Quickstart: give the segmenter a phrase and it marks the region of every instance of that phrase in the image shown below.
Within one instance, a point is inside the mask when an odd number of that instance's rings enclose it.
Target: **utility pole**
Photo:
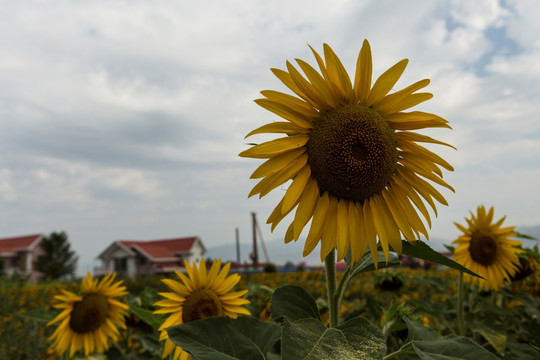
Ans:
[[[253,265],[255,269],[256,269],[258,265],[258,261],[257,240],[257,230],[256,232],[257,225],[256,214],[257,213],[253,212],[251,213],[252,217],[252,221],[253,241],[253,251],[250,256],[253,261]]]
[[[240,248],[239,237],[239,229],[237,226],[235,230],[236,238],[236,250],[237,260],[237,264],[241,264]]]

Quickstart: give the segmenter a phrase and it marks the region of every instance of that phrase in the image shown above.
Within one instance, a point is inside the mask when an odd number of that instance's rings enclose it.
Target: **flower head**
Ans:
[[[73,356],[75,352],[84,348],[85,357],[97,350],[100,354],[109,348],[111,342],[117,342],[119,335],[119,328],[126,329],[125,318],[128,306],[117,299],[127,293],[121,281],[114,282],[116,274],[108,274],[101,281],[92,279],[90,272],[86,278],[82,278],[81,289],[81,296],[62,289],[63,294],[54,297],[59,303],[53,306],[58,309],[62,309],[61,313],[48,323],[48,325],[60,323],[49,339],[54,343],[50,346],[54,352],[61,355],[69,349],[69,357]]]
[[[199,269],[195,263],[191,266],[186,260],[185,264],[187,275],[177,271],[174,272],[182,282],[170,279],[161,280],[173,291],[158,293],[166,299],[158,301],[154,305],[160,307],[155,313],[160,314],[170,314],[160,327],[160,340],[165,340],[164,349],[162,355],[163,359],[173,352],[173,359],[185,360],[190,358],[189,354],[176,345],[169,339],[166,328],[188,322],[215,316],[227,316],[234,318],[242,314],[248,315],[251,313],[243,306],[250,301],[241,297],[246,294],[247,290],[233,292],[231,291],[240,279],[240,275],[236,274],[229,275],[230,263],[226,264],[220,272],[221,259],[214,261],[209,271],[207,272],[205,261],[201,258]]]
[[[454,260],[484,278],[485,280],[464,273],[464,280],[474,285],[478,285],[479,290],[496,290],[502,286],[505,279],[509,280],[516,272],[519,262],[517,254],[524,251],[520,247],[521,241],[509,239],[517,235],[513,231],[516,226],[501,227],[506,216],[493,223],[494,208],[492,206],[487,213],[485,208],[482,204],[477,209],[476,217],[471,211],[471,219],[465,218],[468,227],[455,223],[456,227],[463,233],[453,243],[458,245],[454,254]]]
[[[250,176],[261,180],[249,194],[263,196],[287,181],[293,179],[283,197],[268,219],[274,229],[281,220],[296,208],[294,218],[285,235],[285,241],[297,240],[307,223],[312,220],[304,249],[305,257],[321,242],[321,261],[337,246],[338,260],[343,259],[350,248],[353,261],[360,260],[369,246],[373,257],[377,257],[377,238],[387,257],[390,247],[400,253],[402,236],[413,243],[422,235],[429,238],[424,221],[431,227],[431,220],[425,202],[436,212],[435,201],[447,205],[446,200],[430,182],[452,189],[443,179],[442,168],[452,171],[452,166],[443,159],[418,143],[450,145],[412,131],[427,128],[450,127],[444,119],[436,115],[419,111],[403,112],[433,96],[428,93],[416,92],[429,84],[429,79],[421,80],[399,91],[389,93],[403,72],[409,60],[402,60],[383,73],[372,86],[372,62],[370,44],[365,40],[358,57],[354,81],[350,79],[340,60],[329,46],[324,43],[324,59],[312,48],[320,72],[304,61],[296,60],[304,76],[287,60],[287,70],[271,70],[296,96],[280,92],[267,90],[260,92],[265,98],[254,100],[258,104],[286,120],[263,125],[246,136],[263,133],[278,133],[286,136],[256,145],[239,154],[243,157],[268,159]]]

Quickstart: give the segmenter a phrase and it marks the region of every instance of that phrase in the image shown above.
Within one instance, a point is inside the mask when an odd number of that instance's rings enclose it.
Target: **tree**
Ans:
[[[69,276],[74,277],[77,264],[78,258],[74,250],[71,250],[71,246],[68,239],[68,235],[64,231],[60,232],[53,232],[41,241],[40,245],[44,253],[38,257],[34,263],[35,269],[44,274],[47,279],[61,279]]]

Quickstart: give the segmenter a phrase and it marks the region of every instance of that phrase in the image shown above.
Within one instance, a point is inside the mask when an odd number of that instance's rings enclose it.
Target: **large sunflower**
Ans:
[[[100,354],[109,348],[111,342],[116,342],[119,337],[119,328],[126,329],[125,316],[128,309],[127,305],[118,300],[119,297],[127,294],[121,281],[114,282],[116,274],[108,274],[101,281],[93,279],[89,272],[86,278],[82,278],[81,289],[82,294],[78,295],[62,289],[63,294],[54,297],[59,302],[53,306],[58,309],[62,309],[61,313],[47,324],[51,325],[61,322],[49,339],[52,343],[51,349],[61,356],[69,349],[69,356],[72,357],[75,352],[84,348],[85,357],[97,350]]]
[[[435,201],[447,205],[446,199],[428,182],[430,181],[454,191],[443,179],[442,168],[452,171],[452,166],[439,156],[417,143],[448,144],[411,131],[431,127],[450,127],[445,119],[433,114],[417,111],[407,112],[403,111],[431,98],[431,94],[417,91],[430,84],[427,78],[398,91],[388,94],[400,77],[408,63],[407,59],[400,61],[381,75],[372,86],[372,61],[369,43],[365,40],[358,57],[354,82],[349,77],[341,62],[330,47],[324,43],[324,59],[312,49],[321,73],[300,58],[296,60],[305,77],[287,60],[287,71],[276,69],[271,70],[296,96],[269,90],[261,91],[264,98],[255,100],[256,103],[286,120],[263,125],[246,136],[263,133],[280,133],[288,135],[252,147],[239,155],[245,157],[268,159],[252,173],[252,178],[262,178],[249,195],[265,195],[288,180],[293,179],[283,197],[268,219],[273,228],[296,207],[295,217],[285,234],[285,241],[297,240],[307,223],[312,219],[303,254],[307,256],[321,240],[321,261],[337,246],[338,260],[343,259],[349,248],[355,261],[363,256],[368,246],[376,260],[377,237],[387,257],[390,247],[400,254],[402,237],[414,243],[421,235],[429,236],[417,209],[431,227],[430,216],[424,202],[428,203],[437,215]]]
[[[208,273],[204,259],[202,258],[198,269],[195,263],[191,267],[186,260],[185,265],[187,272],[187,276],[180,272],[174,271],[183,283],[170,279],[161,280],[174,292],[164,292],[158,293],[166,299],[158,301],[154,305],[162,308],[154,312],[160,314],[171,314],[163,323],[159,329],[161,331],[160,340],[165,340],[162,358],[166,357],[174,350],[173,359],[185,360],[190,358],[189,354],[180,347],[175,345],[169,338],[166,328],[176,325],[209,317],[218,316],[227,316],[234,318],[241,314],[250,315],[250,312],[242,306],[250,301],[241,297],[246,294],[247,290],[232,292],[231,291],[241,278],[239,274],[228,275],[230,263],[226,264],[220,272],[221,259],[214,261]]]
[[[464,273],[464,280],[474,285],[478,285],[479,290],[496,290],[502,286],[505,279],[509,280],[515,274],[519,264],[517,253],[524,252],[520,247],[521,241],[509,239],[517,235],[513,231],[516,226],[501,227],[506,216],[493,223],[494,208],[492,206],[487,213],[483,205],[478,207],[476,217],[471,211],[471,219],[465,218],[468,227],[454,223],[459,230],[464,233],[452,242],[458,245],[454,254],[454,260],[484,278],[485,280]]]

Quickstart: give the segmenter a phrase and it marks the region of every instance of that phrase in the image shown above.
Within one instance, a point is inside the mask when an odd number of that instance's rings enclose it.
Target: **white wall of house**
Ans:
[[[196,241],[193,246],[191,250],[189,262],[190,262],[194,261],[199,262],[202,257],[204,256],[205,252],[205,251],[200,241]]]

